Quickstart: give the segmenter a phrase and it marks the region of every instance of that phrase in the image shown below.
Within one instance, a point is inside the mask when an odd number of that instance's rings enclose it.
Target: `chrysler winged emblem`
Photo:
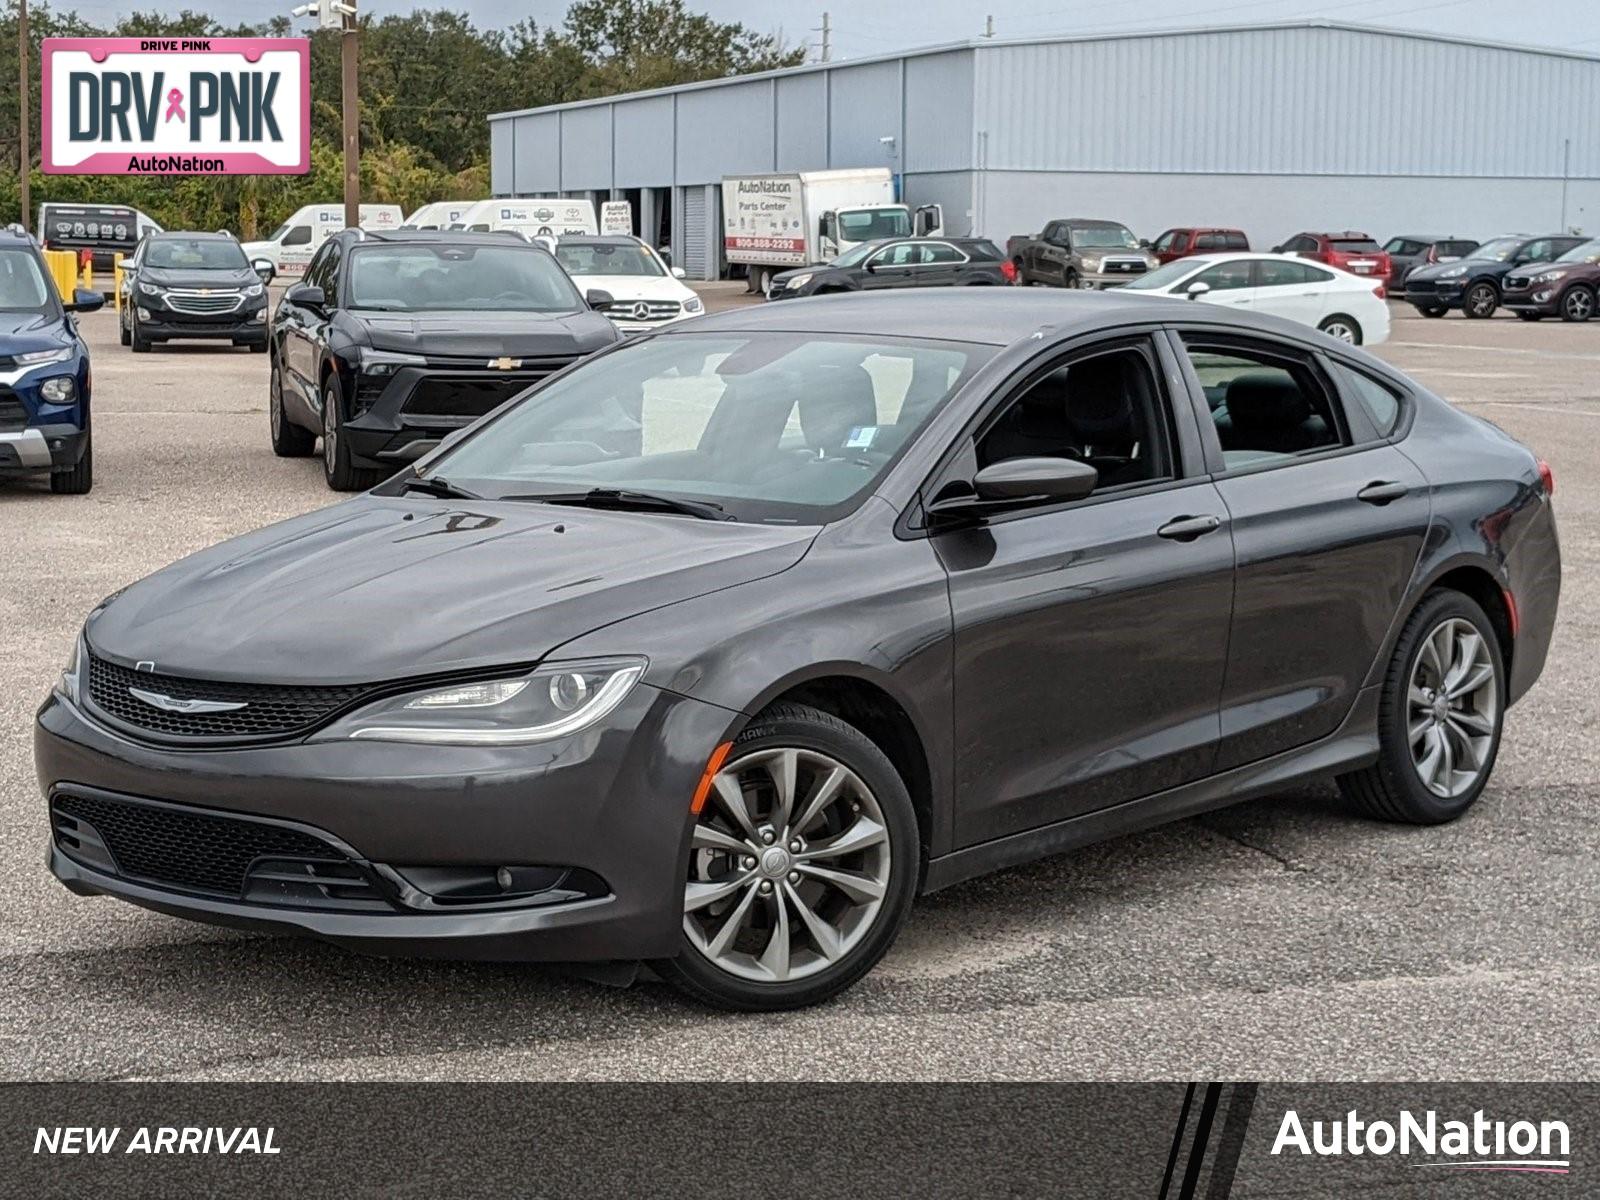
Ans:
[[[174,697],[135,687],[128,687],[128,693],[148,705],[169,712],[181,714],[207,714],[236,711],[247,707],[247,702],[228,702]]]

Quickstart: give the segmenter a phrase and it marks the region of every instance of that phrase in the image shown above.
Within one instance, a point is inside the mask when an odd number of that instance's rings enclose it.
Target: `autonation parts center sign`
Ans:
[[[43,41],[43,171],[60,174],[303,174],[309,169],[310,129],[309,42],[291,38],[50,38]]]

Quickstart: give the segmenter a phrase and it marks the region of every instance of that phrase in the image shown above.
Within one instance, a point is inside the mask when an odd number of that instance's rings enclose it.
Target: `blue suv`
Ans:
[[[92,488],[92,454],[90,424],[91,361],[72,314],[100,309],[105,300],[97,293],[77,288],[71,303],[63,303],[35,242],[19,225],[0,230],[0,476],[48,470],[53,493],[84,494]]]

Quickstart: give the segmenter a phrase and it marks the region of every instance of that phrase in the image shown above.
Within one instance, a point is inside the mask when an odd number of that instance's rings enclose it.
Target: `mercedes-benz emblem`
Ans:
[[[248,706],[247,702],[210,701],[190,698],[178,698],[130,686],[127,692],[147,705],[169,712],[181,714],[208,714],[237,711]]]
[[[647,320],[650,315],[650,309],[648,303],[643,301],[639,301],[634,304],[631,311],[632,318],[639,321]]]

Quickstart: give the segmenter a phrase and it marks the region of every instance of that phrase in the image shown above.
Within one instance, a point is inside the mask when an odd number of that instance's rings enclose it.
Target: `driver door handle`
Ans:
[[[1366,503],[1381,506],[1403,497],[1409,493],[1408,486],[1400,482],[1378,481],[1369,484],[1358,491],[1356,495],[1358,499]]]
[[[1208,514],[1196,516],[1182,516],[1169,521],[1156,531],[1158,536],[1171,540],[1184,541],[1192,541],[1221,527],[1222,521],[1218,516]]]

